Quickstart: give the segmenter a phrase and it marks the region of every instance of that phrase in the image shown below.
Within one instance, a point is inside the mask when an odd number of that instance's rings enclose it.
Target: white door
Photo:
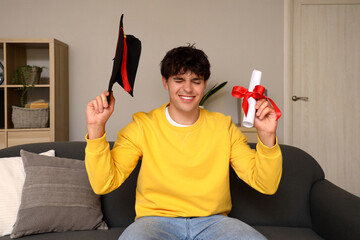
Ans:
[[[318,161],[324,170],[326,178],[341,187],[356,195],[360,196],[360,0],[351,1],[343,0],[294,0],[294,8],[293,63],[292,67],[293,73],[292,81],[293,90],[292,95],[299,97],[307,97],[308,101],[301,99],[292,102],[292,127],[293,135],[292,144],[308,152]]]

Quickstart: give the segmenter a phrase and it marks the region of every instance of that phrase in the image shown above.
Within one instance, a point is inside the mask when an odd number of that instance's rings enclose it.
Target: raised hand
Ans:
[[[86,113],[87,122],[88,136],[89,139],[95,139],[100,137],[104,135],[105,131],[105,127],[106,123],[112,114],[114,110],[115,101],[112,92],[110,98],[110,103],[107,102],[107,97],[110,93],[108,91],[104,91],[104,92],[91,101],[87,104]]]
[[[261,99],[257,101],[255,106],[256,112],[254,123],[254,127],[257,129],[258,135],[260,139],[266,146],[271,147],[275,144],[276,133],[277,123],[276,117],[276,113],[272,106],[270,104],[266,99]]]

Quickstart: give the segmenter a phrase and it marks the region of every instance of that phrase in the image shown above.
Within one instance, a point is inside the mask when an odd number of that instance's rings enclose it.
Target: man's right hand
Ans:
[[[110,98],[110,103],[107,102],[107,97],[110,93],[108,91],[104,91],[103,93],[92,100],[87,104],[86,113],[87,122],[88,138],[93,139],[99,138],[103,136],[105,132],[105,127],[106,123],[110,117],[114,110],[115,101],[112,92]]]

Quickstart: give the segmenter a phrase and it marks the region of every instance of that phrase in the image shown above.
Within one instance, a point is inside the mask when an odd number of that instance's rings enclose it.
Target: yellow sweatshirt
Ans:
[[[118,133],[118,137],[111,152],[105,135],[99,139],[87,140],[85,163],[91,185],[96,194],[106,194],[118,188],[126,179],[136,166],[140,157],[142,161],[136,192],[136,218],[148,216],[187,217],[206,216],[216,214],[228,214],[231,209],[231,202],[229,180],[229,165],[233,167],[239,177],[253,188],[265,194],[275,194],[282,174],[282,155],[278,144],[271,148],[266,147],[259,141],[256,151],[249,148],[246,138],[236,126],[232,123],[231,118],[219,113],[211,112],[201,109],[199,118],[196,123],[188,127],[175,127],[168,122],[165,115],[165,105],[148,113],[139,112],[133,115],[133,121]]]

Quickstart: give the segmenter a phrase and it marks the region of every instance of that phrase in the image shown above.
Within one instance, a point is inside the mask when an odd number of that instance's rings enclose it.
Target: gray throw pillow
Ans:
[[[85,161],[63,158],[43,156],[21,150],[20,154],[23,160],[26,176],[22,194],[22,198],[15,225],[11,234],[11,238],[16,238],[27,235],[48,232],[59,232],[79,230],[87,230],[98,229],[103,230],[107,229],[107,225],[103,220],[103,215],[101,209],[100,197],[94,193],[90,185],[85,167]]]

